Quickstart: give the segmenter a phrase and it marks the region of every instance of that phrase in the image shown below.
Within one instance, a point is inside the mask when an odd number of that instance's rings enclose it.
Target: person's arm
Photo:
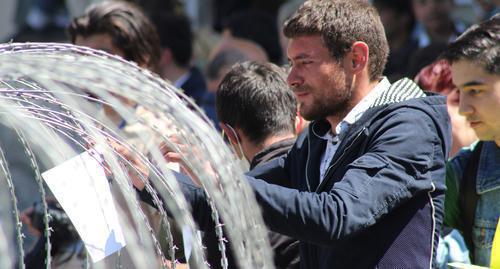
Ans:
[[[432,119],[423,111],[407,109],[394,114],[385,121],[383,127],[371,134],[368,152],[349,165],[350,166],[343,179],[336,183],[330,191],[321,193],[303,192],[266,183],[261,180],[249,177],[248,180],[255,191],[257,200],[261,207],[265,223],[273,230],[306,242],[328,245],[335,240],[354,234],[372,225],[396,208],[416,196],[433,190],[435,186],[431,177],[431,170],[441,169],[443,178],[437,185],[444,190],[444,165],[443,138],[439,137]]]
[[[203,230],[208,227],[213,227],[209,225],[213,223],[211,219],[211,210],[207,202],[205,194],[202,188],[199,187],[192,182],[189,176],[179,173],[175,171],[171,171],[176,179],[183,194],[188,204],[191,208],[192,215],[194,220],[202,231]],[[153,198],[150,192],[145,188],[141,190],[137,189],[139,193],[140,200],[156,208],[158,207],[153,203]],[[156,182],[150,178],[155,175],[150,175],[148,179],[155,191],[158,191],[158,188],[151,182]],[[161,196],[158,197],[162,200],[163,207],[170,216],[170,212],[167,207]]]

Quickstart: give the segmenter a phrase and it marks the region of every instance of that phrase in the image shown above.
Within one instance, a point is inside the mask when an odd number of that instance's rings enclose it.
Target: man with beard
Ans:
[[[382,75],[388,52],[387,42],[381,21],[375,9],[366,1],[317,0],[305,2],[285,24],[284,33],[289,39],[288,56],[291,67],[287,82],[296,96],[302,117],[312,121],[307,130],[302,133],[289,153],[283,157],[254,169],[247,174],[248,182],[253,188],[265,222],[272,230],[300,240],[301,268],[428,268],[433,266],[439,231],[443,217],[445,162],[451,143],[451,134],[444,97],[428,96],[411,81],[404,79],[392,84]],[[194,190],[190,183],[180,182],[194,210],[193,215],[198,223],[204,223],[209,211],[202,192]],[[291,183],[288,188],[273,183],[284,179]],[[137,188],[143,191],[143,184],[135,182]]]

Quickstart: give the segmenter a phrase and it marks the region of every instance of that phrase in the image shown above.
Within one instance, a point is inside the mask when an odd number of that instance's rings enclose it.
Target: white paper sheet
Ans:
[[[94,263],[103,259],[107,256],[123,248],[126,244],[113,201],[108,182],[103,168],[97,159],[87,151],[43,173],[42,176],[60,204],[70,219],[84,243],[91,258]]]

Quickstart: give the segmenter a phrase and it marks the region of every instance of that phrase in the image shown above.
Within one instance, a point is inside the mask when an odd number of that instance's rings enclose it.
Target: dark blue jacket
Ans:
[[[322,121],[312,123],[309,128],[298,140],[288,156],[252,171],[250,181],[262,210],[265,223],[273,230],[301,240],[301,268],[430,268],[434,258],[443,217],[445,162],[451,143],[451,135],[445,99],[439,96],[431,96],[403,100],[382,101],[371,108],[351,127],[339,146],[333,158],[324,181],[319,185],[319,168],[321,156],[324,151],[326,141],[317,137],[329,129],[330,125]],[[291,178],[292,188],[284,188],[255,178],[269,179]],[[404,86],[400,84],[393,85],[382,98],[393,98]]]
[[[330,128],[326,121],[312,122],[308,131],[301,135],[288,155],[252,170],[248,175],[248,181],[253,188],[258,202],[262,209],[264,221],[272,230],[300,240],[301,268],[431,268],[442,222],[445,185],[445,162],[451,143],[451,133],[445,98],[441,96],[426,96],[408,79],[395,83],[378,98],[370,109],[350,127],[339,146],[322,183],[318,185],[320,161],[326,142],[318,137]],[[201,190],[190,187],[185,183],[183,189],[192,206],[193,215],[202,228],[210,216]],[[288,188],[268,183],[288,179],[292,185]]]
[[[179,87],[184,90],[185,94],[193,98],[198,105],[201,105],[203,102],[203,98],[207,91],[207,88],[204,76],[201,72],[197,67],[191,67],[189,70],[189,76],[187,80]]]

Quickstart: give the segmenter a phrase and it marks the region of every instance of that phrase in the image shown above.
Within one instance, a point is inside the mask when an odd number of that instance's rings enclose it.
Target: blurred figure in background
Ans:
[[[485,13],[484,18],[484,19],[488,19],[492,17],[498,13],[500,13],[500,0],[477,0],[478,4],[480,5],[484,12]]]
[[[278,32],[276,28],[276,18],[269,14],[258,10],[246,10],[234,14],[229,17],[225,23],[222,33],[223,37],[228,37],[239,38],[253,41],[259,45],[265,50],[270,62],[277,64],[280,64],[282,55]]]
[[[139,66],[149,69],[154,72],[158,72],[160,49],[159,37],[153,25],[140,9],[136,6],[125,2],[118,1],[116,2],[105,2],[95,5],[89,6],[83,15],[73,19],[68,28],[68,32],[71,43],[96,49],[105,51],[111,54],[117,55],[127,60],[136,62]]]
[[[84,46],[103,51],[119,56],[129,61],[135,62],[138,66],[149,69],[154,72],[159,72],[160,46],[159,38],[153,25],[137,6],[124,2],[103,2],[96,5],[91,5],[82,16],[74,18],[68,28],[68,33],[70,41],[76,45]],[[105,105],[104,112],[108,118],[116,124],[119,129],[124,129],[127,124],[112,107]],[[136,106],[133,102],[122,97],[117,97],[124,103],[131,107]]]
[[[408,67],[408,71],[409,77],[414,77],[424,68],[429,65],[430,65],[436,61],[441,53],[447,49],[448,43],[433,43],[425,47],[415,50],[412,54],[409,60]]]
[[[453,84],[451,76],[451,69],[449,63],[445,60],[439,60],[422,69],[420,73],[415,78],[416,83],[423,89],[433,92],[439,93],[447,96],[447,105],[452,127],[452,134],[453,140],[450,152],[450,157],[452,157],[462,148],[470,145],[478,139],[473,130],[467,122],[465,117],[459,114],[459,107],[460,93],[458,88]]]
[[[281,4],[285,3],[288,0],[240,0],[236,1],[232,0],[212,0],[213,6],[213,27],[217,32],[221,31],[223,27],[225,22],[224,20],[233,14],[237,13],[240,11],[251,9],[262,11],[267,13],[274,17],[276,16],[276,13]]]
[[[50,255],[52,259],[51,269],[75,268],[86,268],[86,252],[84,246],[70,220],[60,205],[55,200],[47,199],[49,219],[49,226],[51,229],[50,238],[51,250]],[[31,207],[26,209],[22,212],[20,217],[23,224],[26,225],[31,234],[39,238],[31,251],[26,254],[24,261],[26,269],[39,269],[46,268],[45,262],[47,254],[46,247],[47,238],[44,232],[45,228],[43,219],[44,217],[42,202],[38,202]]]
[[[454,5],[454,0],[411,0],[415,17],[418,22],[413,32],[413,36],[418,42],[419,47],[422,48],[436,42],[447,43],[456,39],[457,36],[465,30],[465,26],[461,22],[455,21],[452,16]]]
[[[113,2],[109,1],[90,6],[82,16],[74,18],[68,29],[69,36],[72,43],[83,46],[105,51],[111,54],[117,55],[127,60],[135,62],[140,67],[149,69],[150,71],[160,73],[161,62],[160,57],[161,53],[160,40],[153,24],[137,5],[121,1]],[[97,118],[105,118],[112,121],[125,137],[126,141],[144,154],[148,154],[147,146],[140,137],[146,139],[147,144],[151,143],[159,146],[160,138],[151,132],[149,125],[155,126],[159,132],[168,136],[172,132],[168,121],[142,107],[137,105],[134,101],[122,96],[115,95],[121,102],[135,111],[135,116],[144,122],[136,120],[127,123],[110,105],[104,105],[103,109]],[[143,210],[155,231],[159,233],[161,224],[159,214],[148,205],[141,204]],[[117,206],[127,209],[127,205],[121,192],[116,184],[111,184],[111,190]],[[122,257],[125,265],[132,264],[125,250]],[[179,231],[174,231],[177,245],[181,245],[180,241],[181,236]],[[112,258],[106,261],[112,262]],[[131,224],[132,219],[128,216]]]
[[[67,3],[71,1],[59,0],[17,0],[16,14],[17,32],[11,37],[14,41],[19,42],[35,41],[42,42],[59,42],[65,40],[64,29],[68,23],[70,17],[68,13]]]
[[[192,65],[193,43],[193,34],[191,28],[191,24],[188,17],[179,12],[164,12],[159,11],[151,13],[151,18],[157,30],[160,39],[161,49],[161,55],[159,59],[160,76],[165,79],[169,80],[176,87],[184,90],[185,94],[193,98],[196,103],[202,107],[207,94],[206,83],[202,73],[198,68]]]
[[[286,20],[303,4],[304,0],[289,0],[281,5],[278,11],[277,22],[277,28],[279,35],[279,39],[282,52],[282,64],[288,64],[287,55],[288,39],[283,33],[282,28]]]
[[[409,67],[408,62],[412,54],[418,47],[418,42],[412,38],[412,31],[415,25],[415,19],[412,10],[411,1],[374,0],[373,4],[379,12],[382,23],[383,23],[390,50],[387,64],[384,73],[388,77],[390,81],[396,81],[403,77],[408,76]]]

